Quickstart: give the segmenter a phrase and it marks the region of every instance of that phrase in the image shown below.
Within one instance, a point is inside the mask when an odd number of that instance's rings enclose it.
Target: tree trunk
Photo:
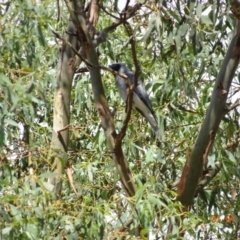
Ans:
[[[63,174],[67,160],[67,152],[69,140],[69,130],[66,128],[64,131],[58,132],[70,123],[70,101],[72,82],[74,76],[75,70],[75,55],[71,48],[64,43],[63,42],[59,58],[58,72],[57,77],[57,82],[54,97],[53,127],[52,143],[52,147],[53,151],[52,156],[54,158],[54,162],[53,167],[58,176],[54,178],[53,183],[57,194],[59,194],[61,190],[61,175]],[[70,17],[66,33],[65,38],[74,48],[78,49],[78,41],[75,35],[75,27]]]

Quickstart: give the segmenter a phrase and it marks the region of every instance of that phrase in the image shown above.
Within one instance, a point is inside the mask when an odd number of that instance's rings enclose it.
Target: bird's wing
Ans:
[[[146,105],[154,116],[155,116],[154,112],[152,108],[152,104],[151,103],[148,95],[145,89],[141,80],[139,78],[138,80],[138,84],[136,88],[135,87],[134,91],[145,105]],[[131,84],[134,84],[134,77],[135,77],[133,73],[134,72],[128,71],[129,72],[125,73],[128,77],[130,80]]]
[[[159,140],[160,141],[161,141],[160,130],[159,132],[158,123],[156,117],[152,109],[151,109],[139,98],[139,94],[138,96],[134,91],[133,102],[134,100],[134,105],[136,109],[137,110],[145,117],[150,124],[156,135]]]
[[[116,76],[115,79],[115,83],[120,95],[124,102],[126,102],[127,98],[127,86],[125,81],[126,80],[118,76]]]
[[[144,103],[149,109],[154,116],[155,116],[154,112],[152,108],[152,104],[151,103],[148,95],[141,81],[139,79],[138,84],[138,85],[134,90],[134,91]]]

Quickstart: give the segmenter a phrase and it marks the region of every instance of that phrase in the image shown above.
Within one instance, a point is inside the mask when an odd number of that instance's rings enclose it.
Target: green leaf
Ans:
[[[15,207],[15,206],[11,204],[10,206],[12,215],[15,215],[19,214],[19,209]]]
[[[42,173],[40,176],[40,177],[45,178],[47,178],[52,179],[56,177],[60,177],[61,175],[55,172],[44,172],[46,173]]]
[[[152,203],[158,206],[161,206],[166,208],[167,210],[168,208],[168,206],[159,199],[153,195],[151,194],[149,195],[148,196],[148,200]]]
[[[4,119],[5,123],[6,123],[13,126],[18,127],[18,123],[11,119],[7,118]]]
[[[101,151],[102,149],[102,147],[105,140],[105,136],[103,131],[101,131],[99,132],[98,141],[98,146]]]
[[[147,31],[146,31],[142,40],[142,41],[146,41],[149,37],[155,25],[155,20],[153,19],[152,18],[149,22]]]
[[[180,32],[181,37],[182,36],[183,36],[187,33],[188,29],[188,24],[184,24],[182,25],[181,26],[179,30]]]
[[[73,231],[75,229],[73,224],[70,220],[66,220],[65,223],[65,229],[68,231]]]
[[[214,154],[212,154],[208,156],[208,165],[212,167],[213,169],[215,166],[216,155]]]
[[[39,207],[35,207],[34,210],[36,214],[37,217],[39,218],[43,218],[43,209]]]
[[[148,234],[149,230],[145,228],[141,230],[140,234],[143,238],[144,237]]]
[[[4,84],[10,85],[11,83],[9,79],[10,78],[7,78],[4,74],[0,73],[0,82],[1,84],[6,83]]]
[[[44,48],[45,46],[45,41],[41,27],[39,23],[37,25],[37,33],[38,39],[40,43]]]
[[[37,226],[34,224],[28,223],[26,227],[26,233],[30,233],[29,234],[31,237],[31,239],[35,239],[37,236]]]
[[[9,234],[13,227],[11,226],[9,227],[3,228],[2,230],[2,234],[5,235]]]
[[[184,226],[188,226],[190,222],[191,221],[187,218],[184,218],[182,223],[183,223]]]
[[[3,126],[0,125],[0,149],[4,144],[5,135]]]
[[[232,163],[236,164],[237,162],[235,157],[234,156],[230,151],[226,150],[225,151],[227,154],[228,158]]]
[[[197,6],[196,10],[196,14],[198,18],[200,18],[202,13],[202,5],[200,2]]]
[[[87,165],[89,166],[87,167],[89,180],[92,182],[93,180],[93,174],[92,169],[93,171],[92,166],[92,164],[91,163]]]
[[[43,185],[46,189],[47,190],[50,192],[52,192],[54,188],[54,185],[48,182],[45,182],[44,180]]]
[[[202,15],[201,18],[202,23],[206,24],[207,25],[212,25],[212,20],[208,17],[210,16]]]
[[[181,47],[181,35],[179,33],[175,36],[175,40],[176,46],[177,51],[179,51]]]

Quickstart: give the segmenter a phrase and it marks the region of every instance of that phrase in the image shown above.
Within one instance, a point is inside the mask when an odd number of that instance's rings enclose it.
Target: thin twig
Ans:
[[[126,12],[128,8],[130,1],[131,0],[127,0],[125,5],[124,12]]]
[[[72,169],[70,165],[68,161],[66,168],[66,172],[71,186],[77,198],[79,196],[75,187],[73,179],[72,170]]]
[[[117,20],[121,20],[120,19],[109,12],[104,8],[102,4],[98,6],[101,8],[99,9],[101,9],[108,15]]]
[[[89,67],[90,67],[94,66],[89,62],[75,49],[70,42],[69,42],[59,34],[56,32],[52,30],[52,31],[58,39],[62,40],[66,45],[68,45],[75,54]]]
[[[128,93],[127,101],[126,106],[126,116],[124,120],[123,125],[117,137],[117,142],[120,144],[126,133],[127,128],[131,117],[132,105],[133,93],[134,89],[138,84],[138,77],[140,69],[138,63],[137,58],[135,45],[135,41],[133,40],[132,31],[129,24],[127,23],[125,24],[124,24],[129,36],[130,40],[129,42],[131,46],[132,51],[132,55],[135,67],[134,81],[134,85],[130,85]]]
[[[130,11],[127,11],[127,12],[124,18],[117,19],[119,20],[111,25],[105,28],[101,31],[97,38],[93,40],[93,44],[96,46],[100,44],[101,43],[106,41],[107,34],[111,31],[112,31],[118,26],[124,23],[126,23],[127,20],[134,16],[136,12],[140,9],[143,4],[137,3],[132,7]],[[120,16],[121,18],[121,15]]]
[[[227,110],[228,112],[238,107],[239,105],[240,107],[240,101],[237,101],[237,102],[228,107]]]
[[[60,7],[59,0],[57,0],[57,22],[59,22],[60,18]]]
[[[214,169],[209,169],[207,173],[204,175],[202,177],[199,183],[198,182],[198,186],[196,192],[197,193],[205,187],[220,171],[221,170],[221,166],[219,162],[217,162]]]
[[[128,84],[130,84],[130,82],[127,76],[124,74],[119,73],[115,71],[110,68],[103,66],[99,66],[101,65],[97,66],[92,64],[85,59],[71,44],[70,42],[69,42],[59,34],[57,32],[53,31],[53,32],[56,36],[56,37],[62,41],[71,48],[72,51],[86,64],[86,66],[91,68],[93,67],[102,69],[107,71],[115,75],[117,75],[121,77],[126,80],[128,80]]]

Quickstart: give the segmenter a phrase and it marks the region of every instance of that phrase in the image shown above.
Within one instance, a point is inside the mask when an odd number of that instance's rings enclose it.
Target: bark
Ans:
[[[199,180],[202,175],[203,168],[207,163],[207,158],[213,144],[218,129],[221,121],[224,115],[227,111],[226,106],[226,102],[230,87],[234,74],[239,62],[240,56],[240,25],[238,20],[233,37],[231,41],[226,55],[223,62],[215,83],[210,104],[208,109],[203,123],[193,149],[185,165],[180,182],[178,188],[178,200],[187,208],[191,205],[196,191]]]
[[[94,26],[96,26],[98,20],[99,14],[99,8],[98,1],[96,0],[92,0],[90,4],[90,11],[88,11],[88,18],[90,23]]]
[[[230,8],[232,11],[234,15],[237,19],[240,19],[240,4],[238,0],[231,0],[229,1],[230,5]]]
[[[53,127],[52,145],[54,160],[53,168],[54,168],[56,173],[58,173],[58,177],[53,180],[53,183],[55,187],[56,194],[59,194],[61,190],[61,175],[63,174],[67,160],[67,151],[69,139],[69,131],[67,127],[63,132],[58,132],[68,125],[70,121],[70,97],[73,77],[75,72],[75,55],[71,48],[64,43],[63,42],[59,59],[58,71],[56,87],[54,97]],[[65,37],[77,50],[78,47],[78,41],[74,34],[75,34],[75,27],[70,17],[68,24],[66,32]]]

